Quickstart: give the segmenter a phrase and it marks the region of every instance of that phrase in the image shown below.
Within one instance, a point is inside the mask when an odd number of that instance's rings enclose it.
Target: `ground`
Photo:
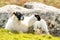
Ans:
[[[27,34],[28,33],[16,32],[11,32],[7,30],[6,30],[3,28],[1,28],[0,31],[0,40],[60,40],[60,37],[56,37],[51,35],[41,34],[41,35],[29,33]]]

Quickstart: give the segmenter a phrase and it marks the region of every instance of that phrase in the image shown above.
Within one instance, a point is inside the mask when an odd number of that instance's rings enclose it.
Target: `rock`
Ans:
[[[5,23],[7,22],[8,18],[9,17],[7,13],[2,14],[4,13],[0,13],[0,27],[4,26],[2,27],[4,27]]]
[[[52,6],[49,6],[45,4],[38,2],[26,2],[24,5],[25,8],[32,9],[42,9],[46,11],[46,12],[51,11],[52,11],[56,12],[60,10],[60,9],[56,8]]]
[[[29,10],[20,6],[14,5],[6,5],[2,7],[0,7],[0,13],[8,13],[9,15],[13,13],[14,12],[19,11],[17,12],[21,12],[25,13],[22,11],[27,11]]]

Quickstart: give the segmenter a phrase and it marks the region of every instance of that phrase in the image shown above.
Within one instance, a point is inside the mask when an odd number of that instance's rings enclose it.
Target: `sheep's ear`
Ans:
[[[35,16],[39,22],[41,19],[39,15],[35,15]]]

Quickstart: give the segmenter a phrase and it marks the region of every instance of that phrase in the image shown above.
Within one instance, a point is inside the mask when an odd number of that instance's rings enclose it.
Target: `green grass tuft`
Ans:
[[[30,34],[26,33],[18,32],[19,33],[15,32],[16,33],[12,32],[11,32],[2,28],[1,30],[0,28],[0,40],[60,40],[60,37],[53,37],[52,35],[48,35],[44,34],[40,35],[29,33]]]

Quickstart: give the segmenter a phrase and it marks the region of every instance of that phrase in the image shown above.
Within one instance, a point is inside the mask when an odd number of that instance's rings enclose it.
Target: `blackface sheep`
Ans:
[[[5,26],[5,29],[12,30],[10,31],[14,30],[18,31],[20,29],[19,25],[20,26],[21,19],[22,21],[24,19],[23,15],[19,12],[14,13],[16,12],[13,13],[13,14],[8,20]]]
[[[15,12],[17,13],[13,13],[13,15],[9,18],[7,23],[6,24],[5,29],[7,29],[13,31],[18,31],[27,32],[29,27],[31,27],[34,23],[35,22],[38,20],[37,16],[33,15],[32,14],[29,18],[28,16],[24,17],[23,14],[19,13],[21,12]],[[38,16],[39,16],[39,15],[38,14]]]
[[[34,16],[37,16],[38,20],[39,21],[37,21],[33,24],[34,28],[33,30],[35,31],[35,32],[39,30],[36,30],[42,28],[42,30],[43,30],[47,33],[45,34],[49,34],[49,32],[47,24],[45,20],[43,19],[42,19],[36,15]]]

